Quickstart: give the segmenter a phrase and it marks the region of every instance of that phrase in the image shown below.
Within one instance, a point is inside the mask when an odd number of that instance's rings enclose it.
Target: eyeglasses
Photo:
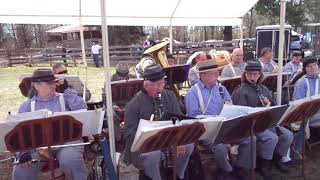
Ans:
[[[65,71],[58,72],[55,74],[68,74],[68,71],[67,70],[63,70]]]
[[[257,76],[261,74],[258,72],[252,73],[254,72],[244,72],[249,76]]]

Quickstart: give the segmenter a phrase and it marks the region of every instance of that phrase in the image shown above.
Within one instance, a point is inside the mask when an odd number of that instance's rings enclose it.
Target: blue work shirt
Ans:
[[[195,86],[192,86],[188,92],[186,98],[186,105],[187,115],[192,117],[196,117],[197,115],[215,115],[219,115],[223,107],[224,103],[224,101],[230,101],[231,103],[231,99],[230,95],[226,89],[223,85],[216,85],[211,88],[205,86],[205,85],[200,79],[197,83],[199,87],[203,97],[204,105],[205,106],[208,104],[208,106],[207,111],[203,114],[202,113],[200,106],[200,104],[197,90]],[[224,100],[222,98],[219,91],[219,86],[222,87],[223,92]],[[210,101],[209,104],[208,103],[209,97],[212,92],[212,96]]]
[[[310,92],[310,96],[312,96],[316,95],[315,93],[316,81],[319,81],[318,90],[318,96],[320,92],[320,80],[319,76],[310,76],[306,75],[300,79],[295,85],[293,96],[293,100],[297,100],[302,99],[307,97],[307,91],[308,91],[306,79],[308,80],[309,84]],[[310,120],[310,126],[315,127],[319,127],[320,125],[320,113],[315,114]]]

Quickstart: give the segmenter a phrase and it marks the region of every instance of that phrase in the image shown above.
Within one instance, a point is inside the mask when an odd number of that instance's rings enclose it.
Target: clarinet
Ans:
[[[255,83],[253,84],[255,88],[259,99],[263,107],[266,107],[267,105],[266,103],[265,105],[264,99],[267,98],[263,95],[262,95],[259,87],[258,84]]]
[[[172,148],[169,147],[169,148],[164,149],[163,152],[165,156],[165,158],[163,162],[163,166],[166,168],[171,168],[173,165],[172,156],[173,158],[173,153]],[[155,119],[157,120],[161,120],[161,117],[163,113],[163,108],[162,97],[161,93],[158,93],[156,100],[156,102],[158,106],[158,108],[155,108]]]

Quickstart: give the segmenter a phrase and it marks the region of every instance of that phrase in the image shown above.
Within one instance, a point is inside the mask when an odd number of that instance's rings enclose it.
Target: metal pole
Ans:
[[[83,89],[83,100],[86,101],[86,94],[87,78],[87,68],[86,55],[85,51],[84,36],[83,28],[82,23],[82,7],[81,3],[82,4],[81,0],[79,0],[79,21],[80,35],[81,47],[82,57],[82,61],[86,71],[84,72],[86,72],[85,76],[86,78]]]
[[[286,4],[286,0],[281,0],[280,18],[280,22],[279,39],[279,43],[278,60],[278,67],[277,84],[277,104],[280,105],[281,105],[282,85],[282,79],[283,63],[283,59],[284,41],[284,30],[285,18]]]
[[[108,127],[109,135],[110,149],[110,153],[113,164],[116,170],[116,157],[115,144],[114,129],[113,116],[111,88],[110,78],[111,76],[109,69],[110,65],[109,54],[108,33],[107,21],[106,14],[106,5],[105,0],[100,0],[101,12],[101,27],[102,35],[103,53],[103,57],[105,76],[105,90],[107,106],[107,113]]]
[[[239,44],[240,49],[244,50],[243,49],[243,31],[244,33],[243,28],[243,17],[241,18],[240,31],[240,46]]]
[[[170,45],[168,46],[170,46],[169,50],[172,55],[173,53],[173,34],[172,30],[173,32],[172,25],[172,21],[170,17],[170,26],[169,31]]]

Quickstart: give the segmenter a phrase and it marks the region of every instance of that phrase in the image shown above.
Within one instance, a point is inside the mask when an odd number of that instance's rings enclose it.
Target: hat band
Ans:
[[[209,70],[210,69],[214,69],[218,67],[218,65],[213,65],[209,66],[203,67],[198,68],[199,72],[202,71]]]
[[[48,75],[46,76],[36,77],[32,77],[32,82],[47,82],[52,81],[56,78],[52,75]]]

